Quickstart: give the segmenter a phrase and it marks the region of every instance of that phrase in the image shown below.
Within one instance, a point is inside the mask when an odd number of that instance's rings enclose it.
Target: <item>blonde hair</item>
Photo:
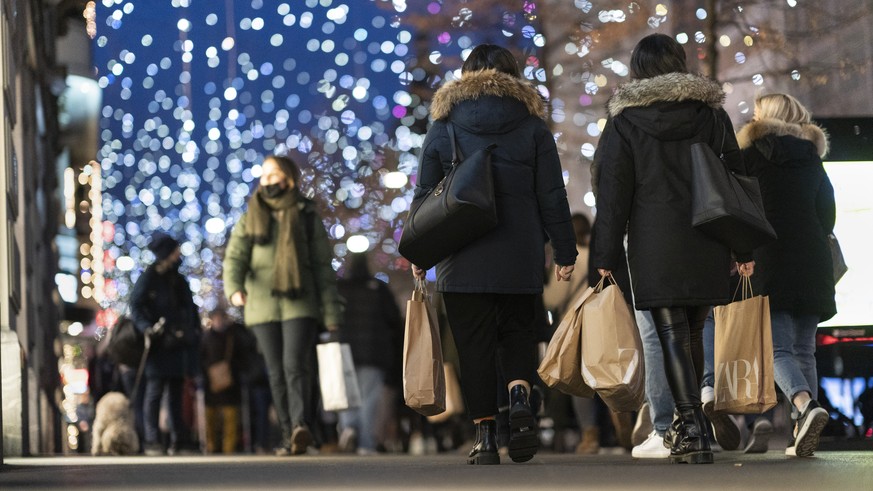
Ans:
[[[812,122],[811,113],[795,98],[787,94],[777,93],[759,96],[756,100],[754,116],[756,120],[769,119],[776,119],[787,123],[798,124],[808,124]]]

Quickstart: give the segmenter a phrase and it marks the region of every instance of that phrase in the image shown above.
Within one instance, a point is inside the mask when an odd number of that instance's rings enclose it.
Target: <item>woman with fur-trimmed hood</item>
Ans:
[[[789,456],[811,456],[817,447],[820,433],[828,419],[827,411],[817,404],[818,383],[815,355],[815,335],[818,323],[836,314],[833,266],[827,236],[833,232],[835,221],[834,190],[822,165],[822,157],[829,151],[826,133],[812,122],[810,112],[792,96],[778,93],[757,97],[753,120],[739,131],[738,140],[749,172],[758,178],[767,219],[775,229],[778,239],[755,250],[753,254],[759,271],[753,278],[754,293],[768,295],[773,338],[775,379],[780,388],[793,402],[797,424],[786,451]]]
[[[479,45],[470,53],[462,68],[461,78],[443,85],[436,93],[430,110],[434,121],[422,146],[416,196],[431,191],[451,168],[452,154],[446,123],[452,123],[461,154],[468,155],[489,145],[497,144],[491,154],[499,225],[494,230],[437,264],[437,290],[443,293],[446,311],[460,358],[460,382],[468,412],[477,427],[477,440],[467,462],[471,464],[498,464],[495,416],[498,412],[498,359],[511,403],[509,455],[514,462],[531,460],[539,445],[533,413],[527,398],[537,368],[535,326],[537,300],[543,289],[544,244],[547,237],[553,245],[557,280],[570,280],[577,254],[561,167],[553,135],[547,127],[545,103],[539,93],[521,77],[517,62],[508,50],[494,45]],[[413,274],[422,279],[426,272],[414,266]]]
[[[633,80],[619,87],[608,103],[609,118],[598,144],[593,181],[597,194],[597,213],[594,226],[591,264],[604,276],[617,268],[624,253],[623,238],[627,232],[628,247],[627,252],[636,309],[651,310],[663,353],[666,374],[680,418],[670,451],[673,462],[712,463],[712,454],[704,427],[706,423],[701,409],[700,382],[704,368],[702,334],[705,319],[712,305],[726,304],[729,299],[730,249],[691,226],[691,144],[708,141],[735,172],[746,174],[728,115],[722,107],[725,95],[717,82],[688,73],[683,47],[670,37],[662,34],[653,34],[641,39],[632,53],[630,65]],[[742,274],[751,274],[754,262],[743,262],[738,266]],[[734,251],[742,261],[750,261],[752,251]]]

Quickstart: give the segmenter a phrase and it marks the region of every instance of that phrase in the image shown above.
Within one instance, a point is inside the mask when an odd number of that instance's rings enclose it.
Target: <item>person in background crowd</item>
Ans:
[[[339,332],[340,341],[350,345],[362,397],[362,407],[339,412],[340,435],[339,446],[342,451],[354,451],[356,446],[358,454],[367,455],[375,453],[379,439],[376,434],[376,414],[379,404],[383,399],[383,388],[386,378],[391,371],[399,369],[391,356],[386,356],[386,349],[402,348],[399,342],[403,335],[403,320],[393,294],[385,283],[376,279],[371,275],[365,254],[359,253],[349,255],[344,277],[338,281],[338,290],[346,305],[345,322]]]
[[[200,325],[199,317],[187,279],[178,271],[182,261],[180,245],[174,238],[162,233],[154,233],[148,247],[155,257],[154,263],[147,267],[135,283],[131,296],[130,312],[136,328],[150,338],[150,348],[145,366],[144,418],[145,454],[150,455],[159,455],[165,452],[160,437],[159,416],[162,399],[166,391],[170,428],[170,445],[167,451],[172,454],[191,446],[182,412],[183,385],[186,376],[195,376],[198,372],[198,352]]]
[[[663,34],[653,34],[643,38],[634,49],[630,60],[631,81],[619,87],[608,103],[609,118],[600,139],[595,157],[598,170],[597,219],[594,226],[595,251],[590,260],[601,275],[608,275],[617,268],[625,251],[623,243],[627,233],[627,254],[636,308],[650,310],[660,339],[667,378],[675,401],[678,418],[667,434],[673,462],[694,463],[712,463],[713,457],[706,431],[700,397],[700,384],[703,368],[702,327],[711,306],[728,303],[731,250],[691,226],[690,148],[693,143],[704,141],[716,146],[721,144],[726,163],[733,171],[746,174],[736,142],[729,117],[722,107],[725,94],[717,82],[688,73],[684,48],[671,37]],[[751,275],[754,267],[750,251],[736,251],[740,274]]]
[[[314,202],[303,197],[299,191],[300,171],[295,162],[288,157],[270,155],[264,159],[258,188],[248,201],[248,208],[234,227],[225,253],[223,278],[226,294],[232,305],[244,308],[245,323],[254,331],[258,344],[267,364],[272,395],[282,431],[282,441],[276,455],[298,455],[306,452],[308,446],[314,443],[310,426],[315,423],[315,348],[321,323],[330,331],[337,331],[342,317],[342,308],[336,288],[336,275],[331,265],[332,250]]]
[[[248,354],[252,349],[245,327],[231,319],[223,309],[216,309],[209,313],[207,327],[201,339],[200,358],[204,379],[206,430],[206,453],[216,453],[219,449],[226,454],[236,453],[240,438],[241,379],[248,369]],[[220,390],[214,390],[216,374],[209,368],[220,362],[228,362],[232,378],[230,386]]]
[[[555,276],[560,281],[570,281],[576,257],[570,213],[555,141],[545,121],[546,109],[542,96],[521,77],[517,61],[507,49],[483,43],[472,50],[463,65],[461,78],[438,89],[431,107],[433,121],[422,147],[416,195],[428,192],[441,181],[451,167],[452,153],[446,125],[452,122],[461,152],[468,155],[492,143],[497,145],[491,154],[499,225],[494,230],[436,265],[438,291],[442,292],[448,319],[460,358],[460,383],[469,415],[477,427],[477,439],[467,461],[471,464],[500,464],[497,444],[498,358],[501,362],[510,401],[510,426],[509,457],[516,462],[529,461],[535,454],[540,443],[528,397],[537,362],[535,329],[536,303],[543,287],[544,242],[547,235],[555,252]],[[413,276],[424,279],[425,271],[413,265]]]
[[[774,369],[777,384],[793,405],[793,414],[796,424],[785,455],[801,457],[812,456],[818,445],[820,433],[829,420],[828,412],[818,404],[818,383],[815,355],[815,335],[818,323],[829,319],[836,314],[834,272],[827,238],[834,230],[836,211],[833,188],[820,160],[828,152],[828,139],[824,131],[813,123],[809,111],[791,95],[775,93],[761,96],[756,99],[753,120],[739,131],[738,140],[750,173],[758,178],[767,219],[776,231],[778,239],[755,250],[753,254],[761,272],[753,278],[753,292],[769,296],[774,353]]]

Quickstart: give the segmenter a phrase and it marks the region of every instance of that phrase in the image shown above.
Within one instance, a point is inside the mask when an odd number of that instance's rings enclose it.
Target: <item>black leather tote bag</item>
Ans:
[[[761,194],[757,178],[734,174],[723,160],[724,133],[725,129],[722,124],[722,145],[720,155],[716,154],[707,142],[694,143],[691,147],[692,169],[692,226],[700,230],[736,252],[747,253],[764,244],[777,238],[776,232],[766,218]]]
[[[453,152],[452,167],[440,182],[428,193],[413,200],[400,238],[399,253],[421,269],[428,269],[492,230],[498,224],[491,161],[491,152],[497,145],[491,144],[465,158],[457,146],[453,125],[448,123],[447,128]]]

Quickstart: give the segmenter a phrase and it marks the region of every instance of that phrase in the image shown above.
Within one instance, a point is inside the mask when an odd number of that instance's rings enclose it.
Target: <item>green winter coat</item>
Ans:
[[[274,261],[277,244],[278,226],[273,219],[271,230],[271,241],[266,244],[255,244],[251,237],[245,234],[248,212],[244,214],[234,228],[229,239],[223,264],[223,277],[225,293],[228,299],[237,291],[243,291],[247,297],[244,313],[245,323],[249,326],[306,317],[315,318],[326,326],[341,324],[342,307],[336,286],[336,274],[332,267],[332,250],[325,230],[316,212],[314,202],[303,199],[299,204],[307,233],[312,235],[307,240],[309,255],[302,252],[299,256],[301,281],[304,286],[304,294],[299,298],[274,297],[271,292],[273,283]]]

